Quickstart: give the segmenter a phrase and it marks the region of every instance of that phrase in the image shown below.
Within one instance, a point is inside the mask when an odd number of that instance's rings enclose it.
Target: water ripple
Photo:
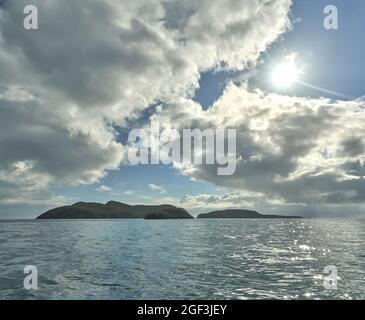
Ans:
[[[365,249],[365,221],[345,220],[239,220],[148,221],[138,220],[112,221],[12,221],[0,222],[0,299],[295,299],[360,299],[365,297]],[[39,290],[30,292],[23,290],[24,265],[37,265],[39,276]],[[339,278],[337,290],[326,290],[323,285],[326,275],[323,269],[329,265],[337,266]]]

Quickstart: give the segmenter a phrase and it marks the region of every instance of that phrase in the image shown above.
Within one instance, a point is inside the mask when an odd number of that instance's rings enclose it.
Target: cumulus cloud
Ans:
[[[138,118],[143,110],[157,103],[166,103],[191,98],[198,87],[200,72],[218,68],[238,70],[254,65],[260,53],[289,27],[288,13],[291,5],[291,0],[178,1],[146,0],[131,1],[93,0],[76,0],[71,2],[35,0],[31,3],[39,8],[39,30],[28,31],[23,28],[23,9],[29,3],[25,0],[1,1],[0,12],[0,148],[0,187],[2,199],[10,199],[7,192],[15,186],[20,193],[36,199],[39,192],[55,185],[72,185],[92,183],[105,176],[107,170],[117,169],[125,158],[124,148],[118,141],[116,126],[124,126],[129,120]],[[19,164],[26,166],[25,173],[19,174]],[[8,180],[16,174],[18,179]],[[19,196],[19,203],[25,197]]]
[[[241,85],[229,84],[225,90],[224,94],[212,107],[205,111],[193,101],[184,101],[159,109],[158,114],[161,123],[178,129],[187,128],[237,128],[237,168],[234,175],[226,177],[217,175],[215,166],[210,165],[196,166],[192,165],[178,166],[182,172],[195,178],[212,182],[218,185],[248,192],[263,194],[271,201],[279,201],[284,205],[296,206],[300,212],[323,209],[328,211],[329,207],[341,204],[343,210],[347,205],[358,213],[362,211],[365,200],[365,188],[364,170],[365,156],[364,151],[365,131],[363,125],[365,121],[365,103],[360,101],[333,101],[326,99],[314,99],[302,97],[290,97],[256,90],[250,91],[245,83]],[[272,203],[266,201],[272,207]]]
[[[256,209],[258,200],[266,197],[262,194],[238,192],[231,192],[221,195],[200,194],[192,196],[193,195],[187,195],[178,200],[179,202],[184,205],[191,210],[195,212],[206,212],[212,210],[232,209],[237,208],[243,208]]]

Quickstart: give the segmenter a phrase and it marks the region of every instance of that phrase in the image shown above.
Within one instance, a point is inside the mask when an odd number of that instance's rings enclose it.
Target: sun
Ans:
[[[300,70],[297,67],[295,61],[295,56],[291,55],[286,57],[285,56],[285,60],[282,63],[278,65],[273,69],[271,79],[274,85],[280,88],[287,88],[291,86],[295,83],[296,83],[298,79],[300,74]]]

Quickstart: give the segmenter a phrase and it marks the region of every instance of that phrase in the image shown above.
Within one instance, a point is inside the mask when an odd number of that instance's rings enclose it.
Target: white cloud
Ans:
[[[111,192],[113,189],[111,187],[104,185],[100,185],[102,186],[99,186],[96,190],[100,192]]]
[[[168,191],[162,186],[161,186],[154,184],[148,184],[148,188],[153,191],[157,191],[161,193],[165,193]]]

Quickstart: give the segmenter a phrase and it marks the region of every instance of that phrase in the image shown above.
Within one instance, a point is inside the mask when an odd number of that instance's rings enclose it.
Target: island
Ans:
[[[37,217],[37,219],[194,219],[185,209],[176,207],[171,205],[130,205],[115,201],[110,201],[104,204],[91,202],[78,202],[69,206],[59,207],[46,212]]]
[[[256,211],[250,210],[234,209],[230,209],[232,210],[227,210],[215,211],[198,215],[199,220],[200,219],[225,219],[223,218],[232,219],[242,219],[246,218],[263,219],[272,219],[276,218],[285,219],[300,219],[304,217],[299,216],[295,216],[273,215],[265,215],[261,214]]]
[[[78,202],[68,206],[64,206],[52,209],[38,216],[36,219],[123,219],[138,219],[155,220],[178,219],[193,219],[194,217],[188,213],[185,209],[166,204],[160,205],[131,205],[115,201],[110,201],[104,204],[93,202]],[[246,218],[257,219],[300,219],[304,217],[298,216],[272,215],[264,215],[252,210],[236,209],[228,209],[199,214],[197,219],[242,219]]]

